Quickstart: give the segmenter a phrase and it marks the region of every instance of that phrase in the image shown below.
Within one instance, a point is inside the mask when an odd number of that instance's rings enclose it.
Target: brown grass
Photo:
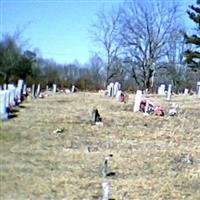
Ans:
[[[115,100],[96,93],[77,93],[73,94],[51,94],[47,98],[34,100],[29,99],[23,103],[23,108],[18,108],[17,117],[4,122],[0,122],[0,176],[1,180],[0,191],[0,199],[4,200],[43,199],[64,199],[68,200],[79,199],[83,200],[102,199],[102,182],[107,181],[111,184],[110,198],[131,200],[140,199],[200,199],[200,100],[193,96],[173,96],[173,101],[179,105],[179,114],[175,117],[164,116],[166,117],[145,116],[141,113],[132,113],[133,96],[129,94],[129,100],[127,104],[120,103]],[[91,125],[90,120],[91,111],[94,106],[97,107],[104,123],[104,127]],[[116,173],[114,177],[103,178],[102,173],[104,158],[113,153],[113,157],[109,163],[109,170]],[[149,99],[168,108],[168,103],[164,97],[149,95]],[[63,133],[53,133],[56,128],[64,128]],[[92,152],[87,152],[89,147]]]

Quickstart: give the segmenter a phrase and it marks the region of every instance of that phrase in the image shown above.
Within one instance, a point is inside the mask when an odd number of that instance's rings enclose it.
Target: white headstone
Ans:
[[[3,90],[6,90],[7,88],[7,84],[5,82],[3,85]]]
[[[165,85],[163,84],[161,84],[158,89],[158,95],[160,95],[165,96]]]
[[[118,90],[116,95],[116,99],[117,101],[121,101],[121,97],[122,91],[120,90]]]
[[[111,92],[110,93],[111,88],[110,85],[107,85],[107,96],[110,96]]]
[[[16,89],[14,85],[12,84],[8,84],[8,89],[10,92],[10,101],[9,102],[10,106],[15,106],[15,91]]]
[[[109,183],[107,182],[103,182],[102,184],[103,192],[103,196],[102,200],[109,200]]]
[[[117,82],[115,82],[114,87],[114,91],[113,95],[116,96],[119,89],[119,83]]]
[[[184,90],[184,95],[188,95],[188,91],[189,91],[186,87]]]
[[[133,111],[136,112],[138,112],[140,108],[140,104],[142,99],[142,91],[141,90],[137,90],[137,92],[135,96],[135,100],[134,107]]]
[[[53,92],[56,93],[57,86],[55,85],[57,84],[53,84]]]
[[[40,85],[39,83],[37,89],[36,93],[36,97],[39,97],[40,95]]]
[[[110,96],[113,97],[114,95],[114,83],[112,81],[110,84]]]
[[[167,95],[167,100],[170,101],[171,99],[171,95],[172,85],[170,84],[169,83]]]
[[[32,97],[34,100],[35,96],[35,86],[36,85],[32,84],[31,95],[32,93]]]
[[[71,90],[73,94],[75,91],[75,87],[76,86],[72,85],[72,89]]]
[[[27,91],[26,92],[27,88],[26,84],[24,84],[23,89],[23,95],[26,95]]]
[[[200,82],[197,82],[197,93],[199,99],[200,97]]]
[[[1,120],[5,120],[8,119],[8,115],[6,107],[6,93],[3,89],[1,92],[0,90],[0,118]]]

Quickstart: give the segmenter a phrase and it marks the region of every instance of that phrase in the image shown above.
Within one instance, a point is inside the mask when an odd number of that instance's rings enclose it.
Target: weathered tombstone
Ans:
[[[23,95],[26,95],[27,94],[27,90],[26,92],[27,88],[26,84],[24,84],[23,89]]]
[[[31,95],[32,93],[32,98],[35,99],[35,86],[36,85],[32,84]]]
[[[167,100],[170,101],[171,99],[171,95],[172,85],[170,84],[169,83],[167,95]]]
[[[9,119],[8,118],[8,114],[6,108],[6,92],[3,90],[1,90],[0,93],[0,119],[3,120]]]
[[[189,91],[186,87],[184,90],[184,95],[188,95],[188,91]]]
[[[75,87],[76,86],[72,85],[72,89],[71,90],[73,94],[75,91]]]
[[[140,108],[140,105],[142,97],[142,91],[141,90],[137,90],[135,97],[134,109],[133,110],[134,112],[138,112]]]
[[[5,82],[3,85],[3,90],[7,90],[7,84]]]
[[[46,85],[46,92],[48,92],[49,88],[48,89],[48,85]]]
[[[113,96],[117,96],[116,95],[119,89],[119,84],[120,83],[116,82],[115,81],[114,88]]]
[[[5,99],[6,107],[6,111],[9,111],[10,103],[9,105],[10,99],[10,91],[9,90],[5,90]]]
[[[200,82],[197,82],[197,93],[199,99],[200,97]]]
[[[57,87],[57,85],[55,84],[53,84],[53,92],[56,93]]]
[[[40,95],[40,85],[39,83],[37,89],[36,93],[36,97],[39,97]]]
[[[158,89],[158,95],[165,96],[165,85],[163,84],[161,84]]]
[[[12,84],[8,84],[8,89],[10,92],[10,98],[9,102],[10,106],[15,106],[15,86]]]
[[[113,97],[114,95],[114,83],[112,81],[110,84],[110,97]]]
[[[111,90],[110,84],[108,85],[107,86],[107,96],[110,96],[111,92],[110,90]]]
[[[116,94],[116,99],[117,101],[121,101],[121,97],[122,91],[120,90],[118,90]]]

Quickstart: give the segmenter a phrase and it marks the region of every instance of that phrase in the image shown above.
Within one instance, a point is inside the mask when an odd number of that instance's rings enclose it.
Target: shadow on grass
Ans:
[[[15,118],[19,115],[15,114],[11,114],[13,113],[9,114],[8,118],[10,119]]]
[[[19,108],[25,108],[27,107],[23,105],[19,105]]]

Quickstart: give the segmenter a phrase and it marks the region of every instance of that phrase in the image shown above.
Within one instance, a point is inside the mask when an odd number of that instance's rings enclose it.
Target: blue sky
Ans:
[[[86,63],[93,52],[98,50],[90,36],[89,30],[92,24],[95,20],[96,13],[103,7],[107,10],[110,10],[114,5],[114,7],[123,2],[122,0],[0,0],[0,32],[1,38],[3,33],[8,33],[13,34],[18,30],[23,30],[22,38],[29,41],[27,46],[30,50],[39,49],[42,57],[55,59],[54,60],[59,63],[69,63],[77,60],[81,63]],[[181,0],[183,6],[182,10],[186,10],[189,4],[194,4],[197,0]],[[190,23],[186,16],[186,24]]]

